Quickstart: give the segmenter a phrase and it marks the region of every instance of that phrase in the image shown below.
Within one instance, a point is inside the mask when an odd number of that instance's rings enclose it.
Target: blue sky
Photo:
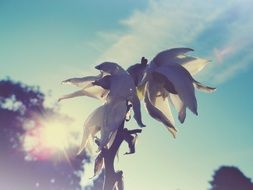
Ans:
[[[122,2],[117,1],[55,0],[22,1],[14,0],[0,0],[0,78],[8,76],[32,85],[38,85],[46,92],[51,91],[51,96],[48,100],[48,104],[54,104],[59,96],[73,91],[73,88],[60,85],[61,81],[70,77],[87,75],[95,72],[93,67],[101,61],[107,60],[116,61],[125,67],[139,61],[142,56],[151,59],[155,54],[164,49],[186,46],[195,49],[194,55],[207,58],[213,61],[195,78],[207,84],[215,86],[219,89],[213,94],[197,93],[199,114],[198,118],[188,111],[186,121],[183,125],[177,124],[179,129],[178,137],[175,141],[160,124],[150,118],[144,108],[144,121],[148,126],[139,137],[136,154],[132,156],[121,156],[118,165],[124,172],[126,189],[189,190],[202,190],[208,188],[208,183],[214,170],[221,165],[236,165],[248,176],[253,178],[253,141],[251,136],[253,132],[252,123],[253,92],[252,88],[253,74],[253,14],[253,2],[249,0],[240,0],[222,1],[214,0],[200,1],[187,0],[173,1],[168,0],[152,1],[135,1],[131,0]],[[61,104],[61,110],[75,119],[81,130],[83,121],[88,115],[92,107],[98,106],[99,102],[85,98],[79,98],[66,101]],[[135,126],[135,122],[130,122],[128,126]]]

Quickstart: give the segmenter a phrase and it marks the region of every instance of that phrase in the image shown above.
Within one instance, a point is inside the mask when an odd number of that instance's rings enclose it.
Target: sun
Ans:
[[[69,147],[68,138],[69,134],[69,130],[67,130],[63,123],[53,121],[46,123],[41,131],[40,137],[43,142],[44,142],[44,146],[50,148],[57,150],[63,150]]]
[[[23,149],[27,154],[27,159],[39,160],[43,160],[64,158],[68,158],[68,152],[77,146],[77,134],[80,132],[75,128],[71,127],[70,123],[57,117],[50,117],[44,118],[36,117],[30,126],[26,130],[25,134],[23,136]]]

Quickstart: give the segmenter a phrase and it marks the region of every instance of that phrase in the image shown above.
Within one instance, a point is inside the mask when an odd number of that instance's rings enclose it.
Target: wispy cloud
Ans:
[[[120,35],[117,41],[110,46],[102,55],[99,59],[106,60],[106,59],[118,61],[124,64],[131,64],[139,59],[143,55],[151,57],[160,50],[171,47],[187,45],[200,33],[204,30],[206,26],[222,12],[223,7],[216,6],[217,1],[210,1],[206,2],[200,1],[194,3],[184,0],[180,2],[173,2],[165,0],[160,1],[150,1],[148,7],[144,10],[140,11],[136,11],[128,18],[119,22],[125,27],[125,32]]]
[[[207,38],[209,33],[210,38],[214,40],[215,43],[211,44],[209,49],[213,49],[212,55],[210,55],[215,62],[207,73],[209,79],[211,79],[214,83],[218,84],[223,83],[244,71],[246,71],[252,66],[253,62],[253,55],[251,50],[253,49],[253,40],[252,36],[253,30],[253,19],[248,15],[251,15],[253,10],[253,2],[247,1],[246,0],[242,2],[236,2],[223,12],[220,17],[219,17],[214,20],[214,27],[209,28],[205,33]],[[219,23],[222,19],[223,21],[221,26],[215,25],[215,23]],[[212,34],[212,32],[217,32],[217,34]]]
[[[232,77],[250,65],[241,61],[237,63],[231,63],[231,59],[241,54],[244,48],[249,46],[253,41],[251,35],[253,32],[253,19],[249,16],[253,9],[252,2],[248,0],[239,1],[221,2],[217,0],[201,1],[188,1],[184,0],[178,1],[161,0],[159,1],[150,1],[146,9],[141,11],[137,10],[127,18],[119,22],[126,30],[106,33],[101,32],[100,35],[108,40],[112,37],[112,43],[100,56],[99,61],[109,60],[117,62],[126,66],[139,61],[143,55],[150,59],[161,50],[174,47],[187,46],[192,47],[197,50],[198,55],[204,54],[213,60],[223,64],[213,63],[207,74],[214,83],[221,83]],[[248,57],[245,61],[251,60]]]

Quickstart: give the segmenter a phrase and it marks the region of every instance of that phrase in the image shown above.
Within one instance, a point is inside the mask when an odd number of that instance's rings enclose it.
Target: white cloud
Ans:
[[[112,44],[103,52],[98,61],[98,62],[107,60],[114,61],[126,66],[138,62],[143,55],[150,59],[161,50],[174,47],[187,46],[192,47],[192,44],[199,35],[215,22],[219,22],[226,13],[231,14],[229,10],[234,9],[232,17],[236,17],[233,23],[223,23],[232,28],[231,31],[214,31],[218,33],[228,32],[228,37],[226,42],[220,47],[210,47],[210,56],[215,62],[214,48],[217,50],[229,48],[232,50],[221,56],[225,63],[226,58],[237,55],[246,46],[252,42],[249,40],[253,30],[253,19],[248,16],[252,10],[251,6],[252,2],[248,0],[239,1],[221,2],[217,0],[201,1],[202,0],[193,1],[185,0],[177,1],[162,0],[158,1],[150,1],[146,9],[141,11],[137,10],[127,18],[119,22],[125,27],[125,32],[119,31],[99,34],[108,40],[112,39]],[[230,63],[216,64],[212,65],[208,74],[210,80],[213,79],[213,82],[224,82],[235,74],[242,70],[243,65],[249,64],[240,62],[226,67],[222,64],[228,64]],[[212,33],[207,33],[205,38],[212,38]],[[198,48],[196,54],[202,50],[195,44],[193,45]]]
[[[136,11],[128,18],[120,22],[120,23],[126,27],[126,32],[121,35],[116,42],[109,47],[101,56],[99,60],[111,60],[116,61],[124,65],[129,65],[139,60],[142,55],[150,57],[154,56],[160,50],[167,48],[182,46],[189,44],[212,20],[218,16],[222,9],[222,7],[216,6],[217,1],[194,1],[194,3],[186,0],[174,2],[163,0],[161,1],[150,1],[149,6],[143,11]]]
[[[218,50],[214,51],[214,56],[216,57],[216,61],[222,63],[214,65],[211,71],[208,75],[211,80],[217,84],[223,83],[244,71],[247,71],[253,63],[253,55],[250,51],[251,48],[253,48],[253,40],[252,36],[253,30],[253,21],[252,17],[248,17],[250,16],[253,10],[253,2],[249,1],[245,1],[244,3],[238,3],[234,5],[232,9],[227,13],[230,14],[234,17],[234,21],[231,23],[223,23],[225,24],[229,24],[230,30],[228,40],[224,43],[222,48]]]

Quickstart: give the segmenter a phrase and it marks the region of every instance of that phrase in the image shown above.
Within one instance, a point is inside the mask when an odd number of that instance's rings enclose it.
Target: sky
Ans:
[[[169,0],[149,1],[140,0],[136,1],[131,0],[121,1],[111,0],[105,1],[71,0],[0,0],[0,78],[10,77],[15,80],[19,80],[30,85],[38,85],[48,96],[47,104],[59,106],[62,112],[74,118],[81,131],[83,121],[96,106],[100,105],[99,101],[85,97],[73,99],[57,104],[57,100],[61,95],[72,92],[76,88],[60,85],[61,81],[68,78],[90,75],[96,73],[94,66],[103,61],[114,61],[126,68],[130,65],[139,62],[142,56],[146,56],[149,60],[162,50],[177,47],[189,47],[195,50],[192,55],[202,57],[211,60],[208,66],[199,74],[195,78],[206,84],[217,87],[217,91],[212,94],[197,93],[199,116],[194,116],[189,110],[184,125],[176,123],[179,131],[176,140],[171,137],[161,124],[151,119],[143,107],[144,122],[147,126],[139,136],[136,154],[129,156],[121,156],[116,164],[118,168],[124,170],[125,189],[165,190],[199,190],[208,189],[213,172],[222,165],[233,165],[238,167],[249,177],[253,178],[253,141],[251,136],[253,132],[252,123],[253,92],[252,88],[253,74],[253,0],[233,0],[229,1],[213,0],[187,0],[173,1]],[[137,128],[135,121],[126,124],[130,128]],[[127,147],[123,146],[122,154]]]

